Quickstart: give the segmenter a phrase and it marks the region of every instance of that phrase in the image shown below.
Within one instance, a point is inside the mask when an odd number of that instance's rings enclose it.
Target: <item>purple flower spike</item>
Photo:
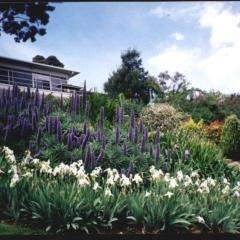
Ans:
[[[134,132],[134,143],[138,143],[138,129],[139,128],[135,127]]]
[[[141,142],[140,149],[141,153],[143,153],[145,149],[145,142],[144,135]]]
[[[79,113],[80,109],[80,97],[78,93],[76,96],[76,112]]]
[[[116,106],[116,115],[115,113],[116,117],[116,123],[119,124],[123,124],[123,108],[118,106],[117,108]]]
[[[37,121],[35,112],[33,112],[32,117],[32,130],[38,129],[37,128]]]
[[[37,106],[39,105],[39,91],[37,86],[35,93],[34,100],[34,105]]]
[[[41,98],[40,110],[42,111],[44,109],[45,99],[44,93],[43,91]]]
[[[130,125],[133,129],[135,125],[135,119],[134,112],[135,111],[131,110],[130,117]]]
[[[51,117],[47,117],[47,125],[48,129],[47,127],[48,134],[51,134],[52,132],[52,125],[51,127],[52,123],[51,125],[52,120],[51,122]]]
[[[146,143],[148,140],[148,130],[146,126],[144,129],[144,137]]]
[[[129,175],[132,174],[134,173],[134,166],[132,162],[130,162],[129,165],[127,172],[127,177],[131,176]]]
[[[103,133],[102,138],[102,142],[101,146],[104,150],[105,149],[106,143],[106,137]]]
[[[61,123],[59,120],[57,123],[57,135],[56,133],[57,142],[60,143],[62,142],[62,130]]]
[[[86,135],[83,141],[82,146],[82,150],[84,150],[86,146],[90,136],[90,130],[88,129],[86,133]]]
[[[100,142],[101,142],[102,136],[102,134],[100,130],[97,130],[97,141]]]
[[[94,152],[92,152],[91,155],[90,170],[93,170],[95,168],[96,164],[96,158]]]
[[[120,121],[119,116],[120,118],[119,113],[119,108],[117,105],[115,112],[116,123],[119,124]]]
[[[128,150],[127,145],[128,144],[124,143],[123,148],[123,153],[126,157],[128,154]]]
[[[120,119],[120,123],[123,124],[124,120],[124,111],[123,107],[120,107],[119,111]]]
[[[86,134],[87,130],[87,122],[85,121],[83,125],[83,133]]]
[[[29,119],[33,118],[32,117],[32,106],[30,102],[28,105],[28,111]]]
[[[160,139],[160,133],[159,128],[158,128],[155,135],[155,142],[156,144],[159,143]]]
[[[91,157],[92,153],[91,155],[91,150],[90,145],[87,145],[86,154],[85,152],[84,167],[87,171],[88,170],[90,169],[91,161],[92,155]]]
[[[37,145],[40,146],[41,139],[42,135],[42,130],[39,126],[37,134]]]
[[[39,119],[39,114],[37,109],[35,109],[36,120],[38,123]]]
[[[169,162],[171,159],[171,150],[169,149],[167,150],[165,150],[166,160]]]
[[[120,142],[120,132],[119,127],[116,127],[115,138],[115,144],[119,144]]]
[[[128,133],[128,137],[129,141],[131,141],[132,143],[133,139],[133,129],[130,125]]]
[[[3,130],[4,126],[1,122],[0,125],[0,136],[4,135],[3,134]]]
[[[27,99],[30,99],[31,95],[30,87],[28,85],[27,90]]]
[[[23,137],[26,135],[27,127],[27,121],[24,117],[23,123],[21,129],[20,136]]]
[[[138,126],[139,128],[139,132],[142,133],[143,131],[143,122],[141,118],[140,117]]]
[[[156,152],[155,159],[157,163],[158,163],[160,159],[160,145],[158,142],[156,148]]]
[[[81,134],[81,136],[79,138],[79,147],[82,146],[83,141],[86,135],[85,134]]]
[[[67,144],[68,150],[71,150],[72,148],[72,134],[70,133],[68,133],[67,138]]]

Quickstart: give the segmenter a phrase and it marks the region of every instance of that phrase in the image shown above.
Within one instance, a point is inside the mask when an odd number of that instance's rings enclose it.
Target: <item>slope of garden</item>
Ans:
[[[68,99],[40,95],[37,90],[32,94],[29,89],[23,93],[15,86],[1,92],[0,99],[0,219],[9,219],[29,227],[44,229],[50,232],[76,231],[89,233],[114,231],[158,233],[162,231],[187,231],[226,232],[236,233],[240,231],[240,178],[239,170],[228,166],[224,154],[231,152],[238,153],[237,141],[240,123],[236,116],[229,117],[225,122],[219,144],[213,141],[201,122],[195,123],[188,115],[178,112],[168,104],[153,104],[143,109],[138,109],[139,106],[121,98],[106,103],[107,96],[94,95],[86,96],[86,85],[83,96],[73,95]]]

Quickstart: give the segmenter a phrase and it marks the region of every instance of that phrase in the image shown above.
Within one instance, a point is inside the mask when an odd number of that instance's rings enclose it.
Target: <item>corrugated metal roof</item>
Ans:
[[[0,56],[0,64],[1,62],[3,63],[18,64],[16,65],[22,66],[44,70],[66,74],[70,77],[68,78],[70,78],[80,73],[80,72],[75,71],[59,67],[49,65],[38,63],[33,62],[25,61],[18,59],[11,58],[3,56]]]

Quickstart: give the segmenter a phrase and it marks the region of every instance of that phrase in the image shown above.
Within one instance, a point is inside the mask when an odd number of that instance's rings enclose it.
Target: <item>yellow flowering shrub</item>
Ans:
[[[198,122],[194,122],[194,121],[191,116],[188,121],[184,122],[181,126],[183,128],[188,130],[197,131],[201,131],[203,129],[204,125],[204,123],[202,119]]]

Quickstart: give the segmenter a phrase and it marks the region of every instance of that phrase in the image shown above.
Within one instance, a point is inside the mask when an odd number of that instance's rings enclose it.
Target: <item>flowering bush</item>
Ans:
[[[194,120],[190,117],[188,121],[184,122],[181,126],[184,130],[185,129],[192,131],[199,131],[201,132],[204,126],[203,120],[202,119],[198,122],[194,122]]]
[[[216,120],[212,122],[208,125],[204,126],[204,133],[206,137],[217,144],[219,144],[221,136],[223,124],[224,123],[218,120]]]
[[[159,128],[160,131],[163,131],[170,130],[180,125],[181,121],[186,117],[181,113],[176,111],[174,107],[170,106],[169,104],[161,103],[154,103],[144,109],[142,115],[142,119],[144,123],[148,127],[155,130],[155,129]]]

